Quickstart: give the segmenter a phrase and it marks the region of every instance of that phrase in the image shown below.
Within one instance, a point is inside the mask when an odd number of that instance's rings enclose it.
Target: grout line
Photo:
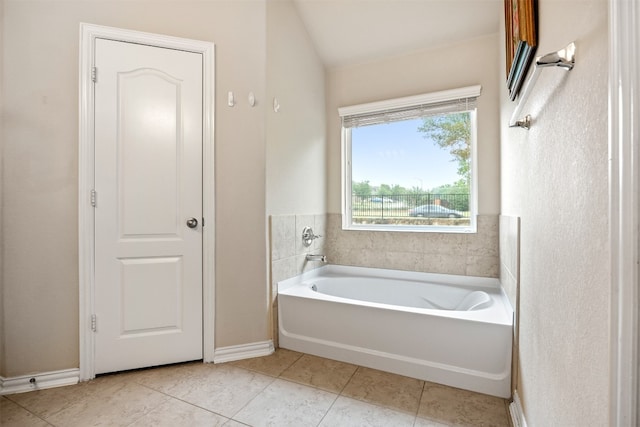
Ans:
[[[422,400],[424,393],[427,381],[422,380],[423,385],[422,386],[419,399],[418,401],[418,405],[415,416],[414,421],[414,427],[415,427],[419,417],[420,409],[422,405]]]
[[[160,390],[155,389],[144,384],[136,383],[137,384],[150,390],[157,392],[166,396],[169,398],[154,408],[150,411],[148,413],[152,412],[160,406],[170,401],[170,400],[174,400],[182,402],[189,405],[203,410],[208,412],[222,417],[230,421],[230,418],[224,415],[206,408],[194,403]]]
[[[341,396],[342,396],[344,391],[349,384],[353,379],[356,374],[360,369],[361,367],[358,365],[353,365],[357,367],[356,368],[349,378],[348,381],[345,382],[345,384],[339,392],[338,394]]]
[[[304,357],[305,353],[298,352],[299,354],[299,356],[284,369],[282,370],[278,376],[279,379],[285,371],[286,372],[289,369],[303,357]],[[276,350],[277,352],[277,349]]]
[[[319,421],[316,426],[319,426],[332,409],[335,404],[339,398],[341,396],[336,394],[334,399],[333,401],[322,417]]]
[[[235,416],[246,406],[275,381],[277,377],[242,367],[233,365],[232,362],[227,362],[229,367],[237,368],[252,373],[266,376],[272,380],[261,390],[256,393],[250,400],[231,416],[228,416],[199,405],[168,393],[138,382],[134,379],[131,380],[136,384],[148,389],[162,394],[172,399],[182,402],[189,405],[203,410],[226,419],[225,423],[232,420],[244,425],[247,425],[232,418]],[[218,367],[225,364],[217,364]],[[156,409],[156,406],[152,411]],[[162,403],[168,402],[166,401]]]
[[[246,407],[257,398],[260,394],[264,393],[266,389],[272,385],[279,378],[266,375],[267,376],[273,379],[267,384],[250,399],[243,405],[230,417],[225,417],[228,418],[234,421],[240,422],[233,417],[235,417]]]
[[[25,407],[19,403],[9,398],[10,395],[3,395],[5,396],[0,396],[0,397],[4,398],[8,401],[27,412],[28,413],[41,420],[45,422],[48,425],[53,426],[55,425],[51,423],[41,416],[33,412]],[[58,410],[56,413],[59,412]]]

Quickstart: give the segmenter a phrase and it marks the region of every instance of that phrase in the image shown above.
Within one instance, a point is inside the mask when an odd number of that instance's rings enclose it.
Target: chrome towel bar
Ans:
[[[560,68],[567,71],[573,69],[575,62],[575,43],[573,42],[562,49],[537,58],[536,57],[535,66],[533,73],[527,82],[518,103],[512,115],[509,123],[509,127],[520,127],[526,129],[530,128],[532,119],[530,114],[521,118],[521,113],[534,86],[543,68],[554,67]]]

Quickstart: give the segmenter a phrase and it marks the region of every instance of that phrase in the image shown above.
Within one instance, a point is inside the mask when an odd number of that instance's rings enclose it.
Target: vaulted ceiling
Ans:
[[[360,63],[456,43],[464,40],[497,33],[500,25],[500,17],[503,12],[503,0],[294,0],[299,13],[317,49],[319,55],[328,68],[340,67],[355,63]]]

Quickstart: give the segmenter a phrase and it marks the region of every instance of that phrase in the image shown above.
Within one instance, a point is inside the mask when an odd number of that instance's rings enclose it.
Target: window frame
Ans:
[[[342,190],[341,194],[342,230],[433,233],[447,233],[468,234],[477,232],[478,199],[477,152],[478,133],[477,106],[470,110],[471,128],[471,147],[470,170],[471,178],[469,200],[470,213],[468,226],[410,225],[374,224],[354,224],[352,220],[352,182],[351,127],[345,127],[343,121],[345,117],[363,114],[397,110],[419,106],[459,100],[466,98],[478,98],[481,92],[481,85],[466,87],[429,93],[420,95],[398,98],[338,108],[341,121],[341,162]]]

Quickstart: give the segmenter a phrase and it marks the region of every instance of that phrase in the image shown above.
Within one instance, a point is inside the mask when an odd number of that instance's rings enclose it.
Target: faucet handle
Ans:
[[[313,231],[312,227],[308,226],[303,229],[302,236],[302,240],[304,245],[308,247],[309,246],[310,246],[313,240],[322,237],[321,235],[315,235]]]

